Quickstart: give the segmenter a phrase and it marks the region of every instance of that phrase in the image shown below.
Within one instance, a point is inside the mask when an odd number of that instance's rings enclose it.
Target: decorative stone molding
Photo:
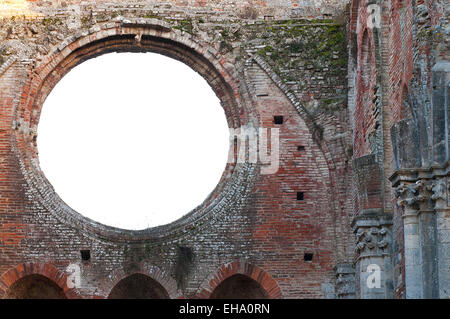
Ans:
[[[449,206],[450,199],[448,195],[450,192],[450,185],[448,182],[448,177],[435,176],[431,178],[421,178],[414,182],[412,181],[398,181],[397,186],[394,191],[398,200],[396,205],[405,209],[405,215],[409,215],[414,211],[422,210],[419,205],[430,200],[435,201],[435,209],[444,209]]]
[[[399,199],[397,203],[398,206],[406,208],[413,208],[411,209],[418,208],[416,205],[427,200],[431,198],[432,185],[424,180],[420,180],[414,183],[401,183],[395,190],[395,196]]]
[[[354,219],[352,226],[356,236],[356,245],[355,250],[359,257],[359,258],[389,255],[389,246],[391,243],[390,232],[390,228],[392,224],[392,215],[383,213],[381,210],[375,209],[362,211],[362,213]]]
[[[380,229],[376,227],[372,227],[368,229],[359,228],[356,234],[356,238],[358,242],[357,246],[357,250],[360,252],[366,250],[372,250],[377,247],[382,249],[386,247],[388,244],[384,237],[388,232],[385,226]]]
[[[398,170],[389,178],[392,183],[393,187],[398,187],[402,183],[414,183],[420,180],[436,180],[450,175],[450,162],[446,162],[445,164],[441,165],[435,165],[431,167],[421,168],[402,169]]]
[[[417,203],[416,194],[417,194],[416,189],[413,185],[414,184],[409,184],[401,183],[394,191],[395,195],[398,199],[397,203],[398,207],[404,207],[411,206]]]
[[[361,254],[368,254],[374,251],[378,248],[382,250],[386,248],[390,242],[385,238],[389,230],[385,227],[371,227],[369,228],[359,228],[356,234],[357,241],[356,250]]]
[[[447,285],[446,278],[448,271],[448,262],[445,257],[447,243],[442,241],[438,236],[445,236],[447,230],[441,227],[447,224],[444,217],[448,209],[449,191],[448,177],[450,172],[449,162],[426,168],[403,169],[396,172],[390,179],[395,189],[395,195],[398,200],[398,207],[403,209],[404,256],[405,276],[405,292],[406,298],[437,298],[446,294],[438,289],[440,285]],[[437,221],[438,215],[443,211],[444,215],[440,214],[441,222]]]
[[[450,185],[448,182],[447,178],[441,178],[443,179],[438,179],[433,182],[432,185],[432,192],[433,194],[431,198],[435,201],[436,201],[436,208],[439,209],[443,209],[447,207],[445,206],[449,206],[450,199],[448,195],[450,191]]]

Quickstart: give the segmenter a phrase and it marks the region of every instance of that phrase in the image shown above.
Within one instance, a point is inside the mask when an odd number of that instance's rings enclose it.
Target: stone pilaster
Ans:
[[[434,212],[431,201],[431,183],[425,180],[420,180],[415,182],[405,181],[399,184],[395,190],[395,194],[398,199],[397,203],[399,207],[403,209],[404,237],[405,267],[406,298],[431,298],[435,293],[433,288],[435,273],[435,267],[433,262],[436,257],[435,250],[435,223]]]
[[[450,215],[448,195],[449,191],[448,174],[448,165],[444,167],[436,167],[428,169],[404,170],[397,173],[391,179],[394,184],[398,207],[402,211],[404,234],[405,272],[406,298],[424,298],[428,299],[435,298],[449,298],[450,276],[449,266],[450,262]]]

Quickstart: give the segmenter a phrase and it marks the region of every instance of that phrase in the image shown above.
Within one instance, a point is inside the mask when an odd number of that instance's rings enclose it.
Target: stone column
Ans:
[[[449,268],[450,262],[450,212],[448,204],[448,178],[428,171],[424,171],[413,174],[409,174],[411,178],[402,178],[410,181],[402,181],[396,189],[396,195],[399,200],[398,205],[403,208],[404,234],[406,298],[423,298],[427,299],[444,298],[450,298],[450,272]],[[415,182],[411,181],[413,176],[423,175]]]
[[[436,215],[432,198],[432,185],[431,181],[422,179],[416,183],[418,193],[419,193],[417,198],[419,207],[419,223],[420,245],[422,262],[423,292],[423,298],[428,299],[434,299],[438,298],[437,284],[438,280],[437,275],[437,248]]]
[[[449,197],[450,191],[449,177],[443,177],[434,181],[432,190],[433,192],[432,198],[435,202],[437,236],[437,282],[437,290],[438,298],[446,299],[450,298],[450,195]]]
[[[438,60],[432,70],[432,79],[433,133],[433,198],[435,206],[437,235],[437,272],[438,281],[436,290],[439,298],[450,298],[450,198],[449,194],[450,168],[450,110],[449,106],[450,90],[450,61],[444,60]],[[448,50],[448,40],[446,49]],[[447,28],[447,37],[448,35],[448,26]],[[445,46],[441,49],[445,50]],[[448,52],[446,58],[448,60]]]
[[[405,268],[405,274],[406,296],[407,299],[419,299],[423,298],[423,287],[422,264],[422,259],[420,245],[419,216],[418,193],[418,184],[411,182],[402,182],[395,190],[396,197],[399,198],[398,205],[403,208],[404,240]]]
[[[393,292],[391,252],[391,237],[392,215],[384,213],[381,209],[368,209],[360,212],[360,215],[356,217],[352,225],[357,238],[356,251],[357,259],[356,264],[357,288],[358,294],[361,299],[388,299],[392,298]]]

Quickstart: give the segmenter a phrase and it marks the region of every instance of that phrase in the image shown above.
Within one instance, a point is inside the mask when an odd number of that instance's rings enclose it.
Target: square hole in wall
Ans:
[[[311,253],[305,253],[304,256],[304,261],[308,262],[312,262],[313,258],[313,254]]]
[[[297,148],[298,151],[301,152],[305,150],[305,146],[301,145],[300,144]]]
[[[284,117],[282,116],[274,116],[274,123],[277,125],[282,125],[284,121]]]
[[[299,201],[303,201],[304,199],[304,192],[297,192],[297,200]]]
[[[91,257],[91,255],[90,250],[81,250],[80,253],[81,253],[81,257],[82,261],[90,261]]]

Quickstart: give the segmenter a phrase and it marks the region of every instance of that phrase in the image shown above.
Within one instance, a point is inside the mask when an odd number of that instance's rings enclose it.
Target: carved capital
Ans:
[[[432,184],[425,180],[422,179],[414,183],[401,183],[395,190],[395,195],[398,199],[397,204],[399,206],[411,210],[418,210],[420,204],[432,198]]]
[[[447,200],[447,194],[448,186],[445,179],[441,179],[433,182],[432,187],[432,193],[433,191],[432,199],[435,200]]]
[[[388,254],[389,247],[391,240],[390,228],[392,224],[392,216],[381,212],[376,213],[372,211],[365,211],[358,216],[353,223],[353,227],[356,238],[356,244],[355,251],[359,254],[360,258],[368,256],[380,256]]]
[[[359,228],[356,234],[357,243],[356,246],[356,250],[361,256],[368,255],[379,255],[387,251],[388,247],[390,243],[390,238],[387,236],[389,232],[388,228],[384,226],[378,226],[380,227]]]
[[[448,207],[448,204],[450,200],[448,195],[450,192],[450,185],[448,182],[447,178],[443,177],[445,178],[436,179],[432,184],[432,197],[431,197],[435,202],[435,207],[438,209],[442,209]]]

